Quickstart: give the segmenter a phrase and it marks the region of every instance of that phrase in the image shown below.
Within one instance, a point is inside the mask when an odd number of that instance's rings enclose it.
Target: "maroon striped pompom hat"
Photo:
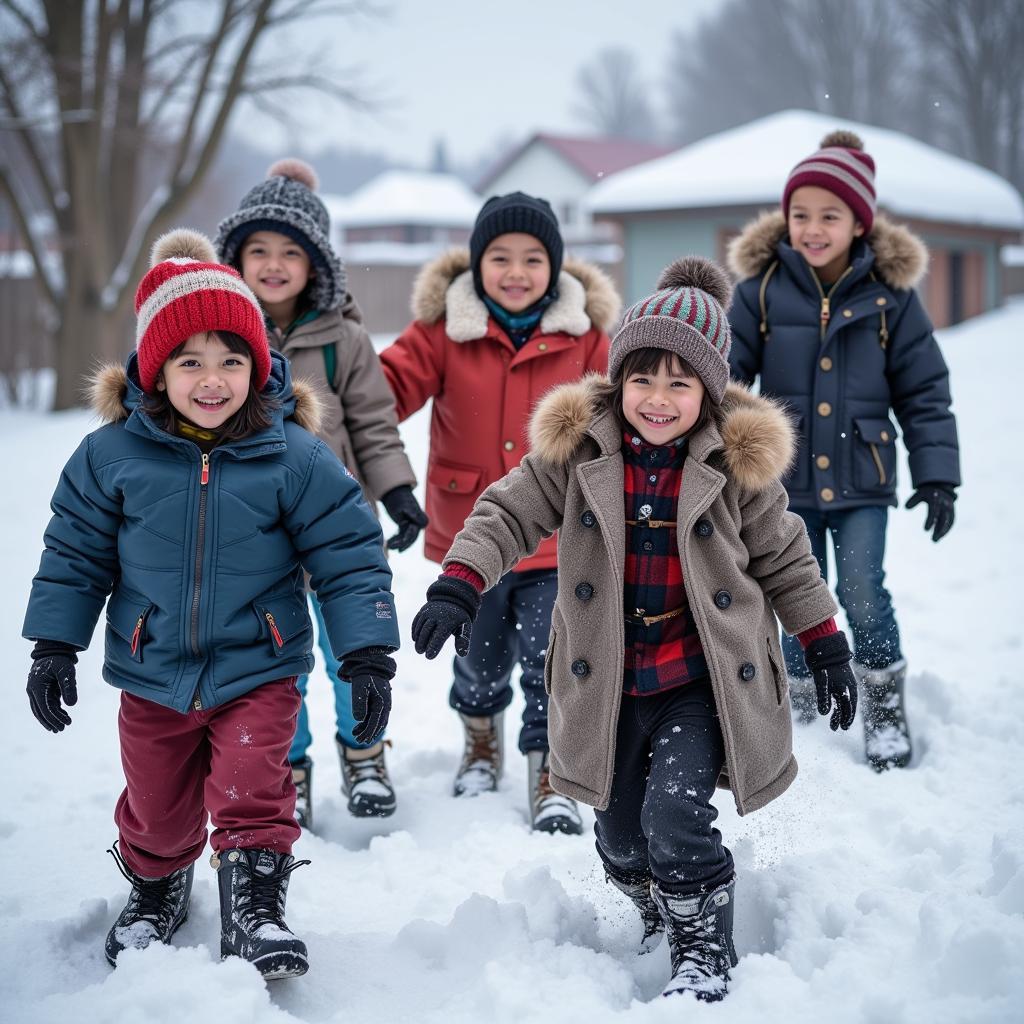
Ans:
[[[633,304],[624,314],[612,339],[609,355],[609,378],[615,380],[628,353],[645,348],[659,348],[674,352],[691,365],[702,381],[711,400],[717,404],[721,402],[729,379],[728,355],[731,343],[731,335],[726,310],[729,306],[732,288],[727,275],[714,261],[691,255],[675,261],[661,273],[655,293]]]
[[[270,373],[271,359],[262,312],[256,298],[235,269],[217,263],[212,243],[203,234],[189,229],[177,229],[159,237],[152,250],[151,267],[140,283],[135,296],[137,352],[140,387],[145,393],[152,393],[163,365],[173,351],[191,336],[212,331],[228,331],[239,335],[248,342],[253,357],[253,381],[258,390],[264,388]]]
[[[788,218],[790,201],[794,191],[801,186],[816,186],[827,190],[837,196],[850,207],[856,218],[864,227],[866,234],[870,233],[876,210],[875,165],[873,158],[863,150],[863,142],[855,133],[845,130],[837,130],[823,137],[819,150],[796,165],[790,173],[785,185],[782,202],[783,213]]]

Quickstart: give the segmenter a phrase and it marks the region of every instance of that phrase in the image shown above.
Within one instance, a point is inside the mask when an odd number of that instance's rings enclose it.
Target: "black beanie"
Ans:
[[[484,293],[480,271],[480,263],[485,250],[496,237],[508,233],[524,233],[536,237],[546,249],[551,267],[551,275],[548,292],[556,290],[563,257],[563,243],[555,213],[547,201],[521,192],[515,192],[502,196],[495,196],[488,199],[479,212],[469,242],[471,265],[476,292],[483,299]]]

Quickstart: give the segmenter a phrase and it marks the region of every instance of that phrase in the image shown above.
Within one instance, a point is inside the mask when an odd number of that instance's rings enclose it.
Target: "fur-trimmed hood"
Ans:
[[[875,218],[871,232],[865,240],[875,254],[874,266],[887,285],[898,290],[912,289],[921,281],[927,269],[928,253],[922,241],[906,227],[893,222],[880,213]],[[771,261],[777,258],[777,246],[789,233],[781,208],[763,213],[747,225],[740,234],[729,244],[727,258],[729,269],[741,280],[759,275]]]
[[[87,392],[91,409],[104,424],[127,419],[141,403],[142,395],[135,372],[135,354],[133,353],[125,364],[108,363],[97,368],[87,381]],[[323,419],[324,400],[316,384],[305,379],[293,380],[280,374],[280,368],[287,365],[278,353],[272,351],[272,372],[268,388],[277,384],[275,397],[282,401],[285,416],[314,435],[320,431]]]
[[[468,248],[451,249],[423,267],[413,286],[411,305],[414,318],[429,325],[445,318],[447,335],[455,342],[475,340],[485,335],[489,317],[487,308],[474,289]],[[595,265],[567,258],[563,264],[558,283],[559,296],[545,311],[539,324],[544,334],[564,333],[578,337],[594,327],[608,332],[620,314],[621,302],[612,279]]]
[[[715,451],[722,450],[726,472],[743,488],[755,491],[763,490],[784,476],[796,454],[796,437],[792,424],[781,403],[753,394],[739,384],[729,383],[721,406],[716,408],[714,424],[703,429],[691,439],[691,455],[702,460]],[[544,461],[558,466],[569,461],[587,435],[595,438],[605,455],[617,450],[621,443],[621,431],[617,419],[604,406],[599,393],[609,383],[606,377],[593,373],[579,381],[555,387],[540,401],[530,421],[531,451]]]

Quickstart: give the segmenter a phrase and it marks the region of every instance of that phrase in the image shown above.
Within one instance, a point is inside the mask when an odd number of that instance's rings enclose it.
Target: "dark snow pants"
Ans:
[[[548,699],[544,686],[544,664],[553,608],[557,592],[557,569],[543,569],[508,573],[491,589],[483,594],[481,606],[472,630],[470,649],[467,657],[454,659],[453,672],[454,678],[449,697],[450,707],[469,716],[492,716],[506,709],[514,698],[510,678],[517,660],[522,668],[521,681],[525,703],[518,747],[522,753],[548,749],[547,718]]]
[[[146,878],[162,877],[197,860],[205,847],[207,815],[215,825],[210,844],[216,852],[234,848],[263,848],[288,853],[301,832],[294,818],[295,792],[287,757],[301,700],[293,677],[261,685],[241,697],[208,710],[191,710],[186,715],[125,692],[121,696],[119,723],[122,762],[127,784],[115,808],[121,854],[131,870]]]
[[[608,809],[596,812],[597,851],[614,874],[621,877],[651,875],[664,890],[684,895],[707,891],[727,881],[735,873],[731,853],[722,844],[720,832],[712,826],[719,812],[710,804],[724,761],[724,746],[710,681],[697,681],[656,694],[641,696],[623,695],[618,724],[612,786]]]

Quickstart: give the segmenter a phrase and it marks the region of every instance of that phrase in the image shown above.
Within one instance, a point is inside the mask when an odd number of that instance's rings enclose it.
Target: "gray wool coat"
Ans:
[[[740,815],[758,809],[784,792],[795,777],[788,692],[776,617],[790,634],[826,622],[838,609],[811,553],[802,519],[789,512],[781,478],[793,456],[796,438],[781,407],[731,383],[714,421],[690,437],[677,514],[677,534],[686,590],[708,662],[727,756],[720,784],[731,789]],[[619,420],[597,396],[603,378],[594,376],[556,388],[541,401],[531,421],[531,451],[518,467],[483,492],[445,559],[474,568],[489,588],[546,537],[558,530],[558,590],[546,657],[545,682],[548,692],[551,783],[558,792],[601,809],[607,808],[611,789],[624,663],[625,629],[622,601],[625,552],[624,474]],[[586,581],[594,590],[585,600],[575,592]]]

